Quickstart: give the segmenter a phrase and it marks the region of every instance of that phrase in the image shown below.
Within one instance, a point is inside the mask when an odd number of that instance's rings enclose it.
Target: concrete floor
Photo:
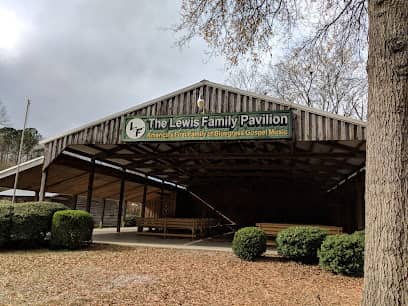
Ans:
[[[93,242],[98,243],[102,243],[115,244],[127,246],[138,246],[149,247],[170,248],[184,249],[201,250],[208,250],[232,252],[231,248],[232,234],[227,234],[215,237],[210,237],[193,240],[189,238],[177,238],[171,237],[165,238],[160,236],[144,235],[137,234],[137,227],[127,227],[125,228],[121,228],[121,232],[117,233],[115,228],[94,229],[93,236]]]
[[[117,233],[115,228],[94,229],[93,236],[93,242],[98,243],[113,244],[127,246],[133,246],[165,248],[181,249],[198,250],[215,251],[232,252],[232,245],[233,233],[229,233],[212,237],[208,237],[200,239],[193,240],[189,238],[176,238],[172,237],[166,238],[160,236],[144,235],[138,234],[136,227],[128,227],[124,228],[121,228],[121,232]],[[276,256],[277,254],[276,249],[273,243],[271,245],[268,241],[268,249],[265,255],[270,256]]]

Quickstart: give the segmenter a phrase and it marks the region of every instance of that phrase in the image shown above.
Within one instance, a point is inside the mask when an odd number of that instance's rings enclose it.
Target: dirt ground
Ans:
[[[28,304],[44,305],[206,305],[358,305],[361,299],[362,279],[337,276],[321,270],[316,266],[306,266],[286,261],[276,257],[266,257],[256,262],[243,262],[231,253],[210,251],[184,250],[98,245],[94,245],[86,250],[70,252],[41,250],[31,251],[0,251],[0,305]]]

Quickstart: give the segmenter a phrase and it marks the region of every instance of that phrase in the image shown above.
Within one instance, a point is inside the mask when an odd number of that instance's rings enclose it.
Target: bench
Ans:
[[[188,237],[194,238],[199,235],[203,236],[209,231],[210,227],[215,225],[217,220],[209,218],[147,218],[138,217],[136,220],[136,225],[142,227],[147,227],[151,230],[155,228],[156,232],[142,233],[146,234],[167,236]],[[180,233],[169,233],[169,230],[187,230],[191,231],[191,235]]]
[[[341,234],[343,231],[342,227],[333,226],[321,225],[314,225],[294,224],[272,223],[256,223],[256,226],[262,229],[268,237],[269,236],[276,237],[279,232],[290,227],[299,226],[309,226],[318,227],[322,229],[327,231],[329,235],[332,235]]]

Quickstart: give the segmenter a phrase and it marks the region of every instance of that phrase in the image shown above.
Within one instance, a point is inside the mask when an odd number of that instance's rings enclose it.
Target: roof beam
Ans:
[[[76,158],[64,154],[62,158],[57,158],[54,162],[55,164],[59,164],[81,170],[83,171],[87,167],[89,167],[89,162]],[[120,170],[105,166],[104,165],[96,164],[95,167],[95,173],[112,177],[119,178],[121,177],[122,173]],[[126,172],[125,178],[128,181],[144,184],[147,179],[145,177]],[[161,188],[161,183],[148,179],[148,184],[156,187]],[[173,187],[167,184],[165,184],[166,187],[171,189]],[[105,162],[109,164],[109,161]]]
[[[108,158],[113,158],[132,159],[136,162],[139,162],[143,160],[162,159],[171,159],[176,160],[187,159],[191,160],[198,159],[232,159],[230,160],[239,159],[279,159],[302,158],[317,158],[321,159],[344,158],[364,158],[365,153],[355,152],[357,153],[318,153],[310,152],[296,153],[292,154],[288,153],[261,153],[257,154],[217,153],[201,153],[193,154],[189,153],[171,154],[164,152],[162,153],[140,154],[111,154]]]

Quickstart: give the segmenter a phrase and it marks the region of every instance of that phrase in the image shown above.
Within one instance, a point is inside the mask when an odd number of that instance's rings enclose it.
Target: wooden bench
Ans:
[[[166,236],[191,237],[192,239],[200,235],[205,235],[208,231],[211,226],[216,223],[216,219],[206,218],[145,218],[138,217],[136,220],[136,226],[147,227],[151,230],[155,228],[156,232],[148,232],[150,233],[141,232],[145,234],[159,235]],[[187,230],[191,231],[191,234],[175,233],[169,233],[169,230]]]
[[[322,229],[327,231],[329,235],[332,235],[341,234],[343,230],[342,227],[333,226],[321,225],[314,225],[294,224],[272,223],[256,223],[256,226],[262,229],[268,237],[269,236],[276,237],[279,232],[290,227],[299,226],[309,226],[318,227]]]
[[[151,229],[155,228],[156,229],[160,229],[164,228],[164,224],[163,219],[151,218],[142,218],[138,217],[140,218],[136,218],[136,222],[137,226],[141,226],[150,228]]]

